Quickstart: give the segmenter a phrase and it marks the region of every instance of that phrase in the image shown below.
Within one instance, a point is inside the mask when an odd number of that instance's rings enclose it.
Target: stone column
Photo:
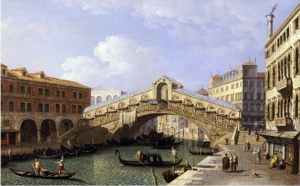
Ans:
[[[41,141],[41,134],[40,130],[37,130],[37,143],[40,143]]]

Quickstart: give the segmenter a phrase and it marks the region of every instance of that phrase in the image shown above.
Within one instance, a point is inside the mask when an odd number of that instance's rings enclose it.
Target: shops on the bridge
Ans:
[[[283,161],[283,164],[286,171],[296,175],[299,171],[299,156],[300,146],[299,142],[300,136],[300,131],[275,131],[265,130],[267,131],[259,132],[258,134],[266,139],[266,151],[271,158],[276,152],[279,159],[279,160]]]

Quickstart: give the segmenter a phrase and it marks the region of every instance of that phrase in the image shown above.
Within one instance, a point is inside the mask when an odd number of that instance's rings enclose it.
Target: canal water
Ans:
[[[118,149],[121,153],[123,159],[135,160],[135,154],[140,148],[144,153],[151,152],[156,152],[161,154],[164,161],[168,161],[171,160],[171,149],[153,149],[147,146],[132,145],[130,146],[105,146],[99,147],[97,153],[86,155],[82,155],[75,157],[69,157],[65,158],[65,167],[68,172],[78,171],[73,177],[64,180],[38,179],[29,178],[17,176],[9,170],[8,166],[24,170],[32,170],[32,166],[33,158],[20,162],[9,162],[9,165],[1,168],[1,185],[154,185],[154,180],[149,167],[142,166],[140,167],[136,167],[126,166],[120,163],[115,153],[115,149]],[[207,156],[191,155],[189,152],[189,148],[198,149],[194,142],[186,141],[177,148],[179,158],[183,158],[182,162],[179,166],[175,166],[175,170],[180,170],[187,160],[191,166],[195,166]],[[60,159],[40,159],[43,168],[47,169],[51,172],[58,171],[58,167],[54,162]],[[158,185],[165,185],[167,184],[163,178],[162,173],[165,170],[172,167],[153,167],[155,175],[156,176]]]

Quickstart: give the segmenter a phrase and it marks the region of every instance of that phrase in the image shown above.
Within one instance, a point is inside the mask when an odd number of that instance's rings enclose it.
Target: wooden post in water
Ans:
[[[157,182],[156,176],[153,168],[151,167],[150,166],[150,170],[154,180],[154,185],[158,185]]]

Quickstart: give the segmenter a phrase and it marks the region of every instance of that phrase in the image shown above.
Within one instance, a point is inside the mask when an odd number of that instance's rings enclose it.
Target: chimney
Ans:
[[[271,37],[273,34],[273,18],[275,17],[272,12],[271,13],[266,15],[265,17],[267,18],[268,30],[268,37]]]

